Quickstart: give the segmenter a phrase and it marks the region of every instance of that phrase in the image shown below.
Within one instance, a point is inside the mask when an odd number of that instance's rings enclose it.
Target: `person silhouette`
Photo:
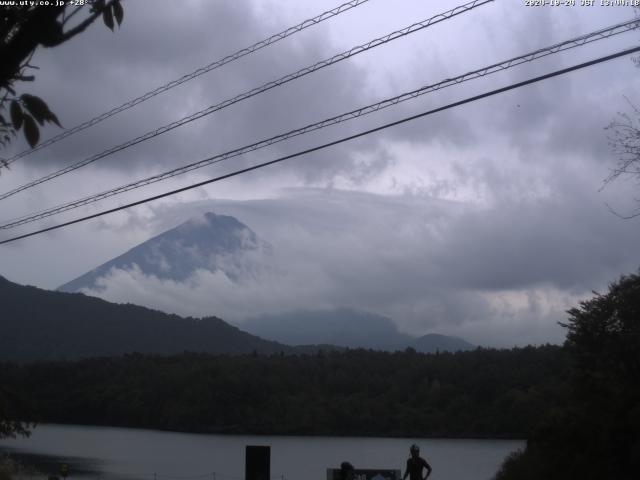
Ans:
[[[403,478],[405,480],[409,476],[410,480],[426,480],[430,475],[432,471],[432,468],[426,460],[420,456],[420,448],[414,443],[410,448],[410,457],[407,461],[406,469]],[[426,474],[423,478],[422,473],[423,469],[427,470]]]
[[[352,464],[346,461],[345,461],[341,463],[340,474],[340,480],[353,480],[354,476],[354,468]]]

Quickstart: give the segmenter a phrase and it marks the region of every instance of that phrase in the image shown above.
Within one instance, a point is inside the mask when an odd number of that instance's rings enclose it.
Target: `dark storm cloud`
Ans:
[[[141,1],[128,6],[127,19],[121,31],[113,34],[101,25],[95,25],[82,39],[51,51],[43,50],[37,59],[42,68],[36,90],[51,101],[67,125],[71,125],[164,81],[170,80],[271,32],[249,2],[194,3],[187,10],[171,2],[155,3],[153,10]],[[101,161],[104,165],[130,170],[135,165],[173,165],[242,145],[250,141],[297,127],[381,98],[365,88],[364,80],[370,73],[348,61],[250,100],[140,146]],[[39,154],[39,166],[50,160],[58,164],[77,160],[189,113],[342,50],[318,35],[304,35],[301,40],[294,38],[187,84],[105,124],[99,129],[91,130]],[[502,19],[506,29],[513,34],[511,45],[499,45],[500,40],[494,38],[495,52],[479,56],[493,60],[558,41],[559,22],[550,16],[550,8],[539,12],[511,11],[504,7],[491,10],[490,15],[480,11],[474,17],[491,32],[500,31],[494,27]],[[465,113],[449,112],[427,122],[418,122],[389,132],[389,138],[427,143],[435,139],[463,146],[476,144],[479,118],[466,118]],[[566,94],[556,87],[554,96],[529,91],[513,103],[522,106],[521,115],[508,115],[503,122],[515,136],[520,130],[526,138],[532,124],[542,126],[557,97]],[[417,65],[428,65],[429,76],[398,83],[398,87],[409,89],[446,77],[445,72],[462,73],[475,64],[466,56],[452,56],[458,65],[434,48],[415,56]],[[418,39],[429,42],[448,33],[447,23],[416,35]],[[424,102],[424,106],[437,106],[459,95],[441,91],[432,101]],[[376,119],[398,118],[413,108],[403,106]],[[339,162],[328,159],[322,167],[335,173]],[[307,177],[316,178],[317,163],[309,162]],[[459,49],[465,40],[453,38],[452,44],[440,48]],[[402,39],[393,48],[401,49],[411,45],[410,39]],[[347,134],[355,130],[353,125],[345,125],[339,132]],[[574,25],[561,36],[581,30]],[[463,21],[457,19],[451,23],[453,29]],[[288,151],[286,147],[275,147],[276,152]],[[382,26],[379,33],[389,31],[390,27]],[[527,143],[525,138],[517,141],[523,146]],[[422,71],[417,67],[411,67],[412,72]]]
[[[137,3],[130,5],[123,29],[113,34],[101,25],[95,25],[83,37],[55,50],[42,50],[35,61],[42,67],[34,91],[48,99],[66,126],[71,126],[147,90],[181,75],[270,33],[249,3],[205,3],[186,9],[167,1],[149,10],[148,5]],[[218,153],[382,99],[365,88],[365,81],[369,73],[349,60],[208,117],[100,161],[101,166],[129,171],[147,165],[164,167],[196,160],[208,154]],[[302,39],[293,38],[200,78],[105,122],[100,127],[89,130],[36,154],[28,163],[36,169],[44,165],[57,167],[74,162],[205,107],[342,51],[346,47],[334,45],[325,38],[319,27],[319,35],[301,34]],[[468,143],[474,136],[461,116],[449,115],[425,128],[398,130],[393,135],[410,136],[422,141],[451,138],[454,143]],[[346,154],[327,159],[320,165],[312,161],[301,168],[297,164],[290,167],[308,179],[327,178],[339,171],[353,169]],[[392,113],[377,114],[376,120],[358,124],[349,123],[330,133],[317,133],[318,143],[357,131],[368,125],[401,115],[406,111],[403,107]],[[274,154],[292,151],[290,147],[273,148]],[[377,35],[391,31],[391,26],[382,26]],[[403,48],[404,38],[393,48]],[[245,164],[247,160],[237,159],[236,164]],[[410,83],[408,89],[421,85]]]
[[[256,38],[251,10],[246,2],[235,2],[238,8],[233,8],[230,3],[218,2],[209,5],[195,4],[186,9],[168,1],[151,9],[146,2],[135,2],[128,6],[127,19],[121,30],[113,34],[102,25],[95,24],[82,41],[75,40],[55,51],[41,51],[40,60],[43,81],[37,84],[52,91],[43,91],[43,96],[60,102],[58,114],[67,126],[76,124],[147,91],[179,77],[230,52],[230,48],[239,47],[249,38]],[[211,82],[214,72],[176,88],[104,123],[99,127],[90,129],[42,153],[40,161],[51,160],[68,163],[67,158],[76,160],[170,122],[204,106],[201,102],[201,91]],[[148,161],[167,160],[162,153],[167,144],[150,142],[149,149],[134,149],[119,157],[134,158],[136,162],[105,159],[102,163],[132,166],[141,158]],[[190,142],[181,142],[184,151]],[[174,143],[183,139],[173,136]]]
[[[141,2],[130,5],[123,29],[113,34],[101,25],[94,25],[82,40],[74,41],[56,50],[43,50],[35,60],[41,67],[34,92],[48,99],[66,126],[71,126],[166,81],[172,80],[209,62],[270,34],[247,2],[221,2],[201,4],[195,8],[184,9],[173,2],[166,2],[150,10]],[[101,161],[101,165],[130,170],[139,164],[176,165],[209,153],[223,151],[342,112],[347,105],[358,105],[361,73],[357,68],[337,65],[306,79],[293,82],[284,87],[218,113]],[[196,79],[119,116],[37,154],[31,165],[67,164],[231,97],[327,57],[340,51],[321,38],[307,36],[303,44],[291,39],[258,53]]]

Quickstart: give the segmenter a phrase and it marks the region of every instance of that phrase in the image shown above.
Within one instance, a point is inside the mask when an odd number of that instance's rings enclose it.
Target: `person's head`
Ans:
[[[340,470],[340,479],[343,480],[352,480],[354,477],[354,469],[353,465],[346,461],[345,461],[341,463]]]
[[[412,457],[418,457],[420,453],[420,449],[418,445],[414,444],[410,446],[410,453]]]

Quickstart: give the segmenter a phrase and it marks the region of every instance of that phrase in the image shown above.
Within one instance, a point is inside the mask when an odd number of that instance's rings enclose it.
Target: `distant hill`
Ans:
[[[180,353],[184,351],[235,354],[257,352],[262,353],[293,352],[290,347],[271,341],[267,341],[246,333],[216,317],[209,317],[201,319],[185,318],[129,304],[116,304],[78,293],[74,294],[44,290],[34,287],[15,284],[0,276],[0,360],[23,361],[46,360],[118,355],[131,352],[166,354]]]
[[[404,350],[409,346],[422,353],[434,353],[438,351],[461,351],[476,348],[472,344],[456,337],[434,334],[429,334],[419,338],[400,332],[393,321],[387,317],[371,313],[345,308],[340,309],[311,311],[295,311],[277,315],[265,315],[249,319],[236,325],[255,335],[291,345],[326,344],[354,348],[366,348],[382,350]]]
[[[259,238],[253,231],[233,217],[209,212],[201,216],[190,219],[180,225],[142,243],[123,254],[99,266],[79,277],[59,287],[59,291],[72,292],[97,288],[97,280],[109,274],[112,269],[129,270],[137,267],[144,275],[152,275],[158,278],[182,282],[189,278],[196,270],[222,271],[231,281],[237,281],[245,277],[253,275],[258,266],[244,255],[250,252],[269,252],[271,248],[267,242]]]

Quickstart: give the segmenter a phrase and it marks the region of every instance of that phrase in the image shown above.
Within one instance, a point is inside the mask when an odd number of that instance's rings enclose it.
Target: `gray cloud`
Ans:
[[[48,99],[66,126],[71,126],[164,82],[169,81],[275,32],[266,29],[251,4],[202,4],[193,9],[184,9],[169,1],[151,10],[141,4],[133,4],[127,12],[127,20],[120,31],[113,34],[101,25],[95,25],[81,41],[74,41],[55,52],[43,50],[35,61],[42,69],[34,92]],[[249,100],[101,161],[101,165],[131,171],[149,165],[167,167],[196,160],[203,156],[233,148],[342,112],[346,106],[359,104],[362,72],[355,66],[336,65],[314,75]],[[307,36],[304,44],[290,38],[268,49],[209,73],[103,123],[99,128],[88,130],[35,155],[29,165],[55,167],[73,162],[260,85],[341,51],[323,38]],[[105,84],[97,94],[95,84]],[[57,133],[53,128],[46,132]]]

